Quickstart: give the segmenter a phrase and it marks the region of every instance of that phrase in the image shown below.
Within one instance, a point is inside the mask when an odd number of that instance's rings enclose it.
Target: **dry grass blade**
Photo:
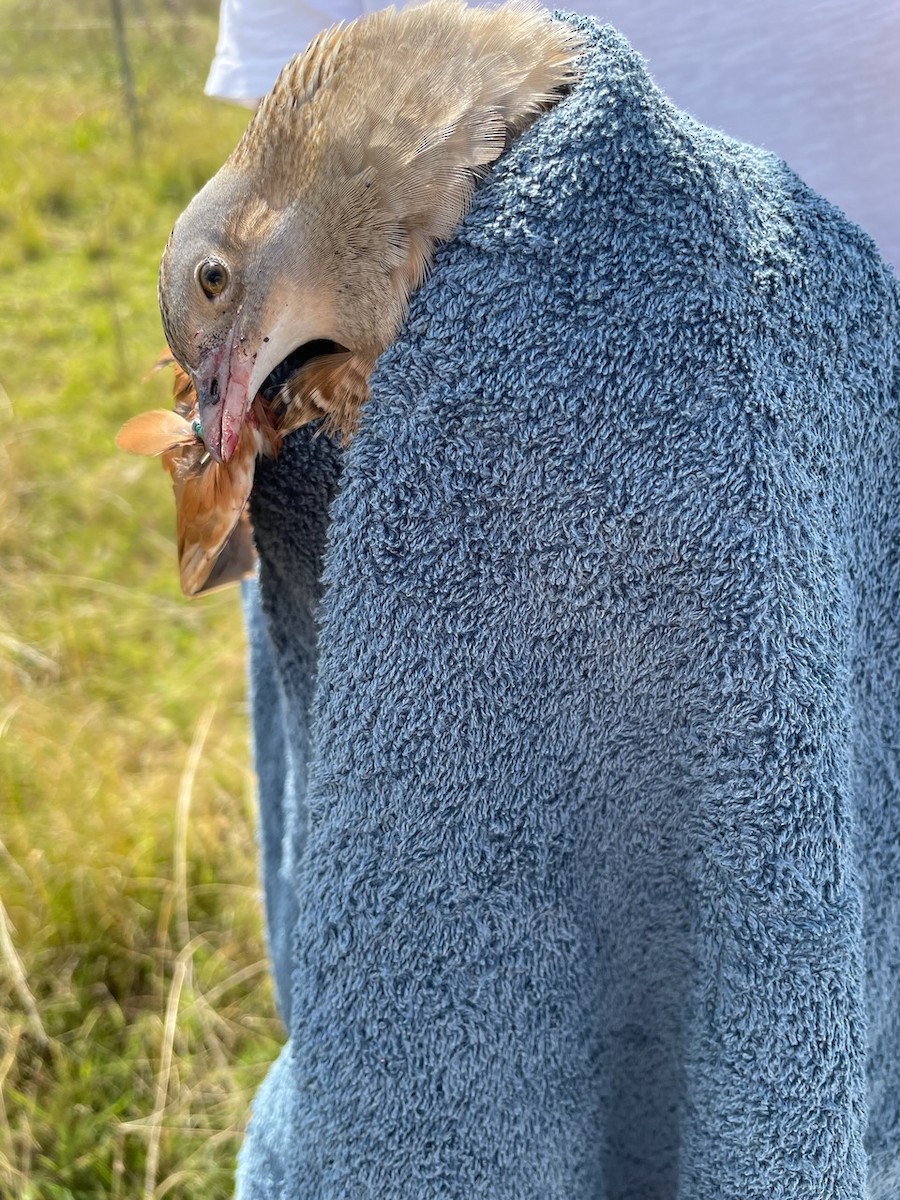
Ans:
[[[176,894],[176,906],[178,934],[182,949],[188,945],[190,937],[187,903],[187,847],[189,814],[194,785],[202,754],[217,707],[217,701],[208,706],[197,723],[180,782],[176,810],[176,817],[173,870]]]
[[[53,659],[37,650],[33,647],[9,635],[0,634],[0,649],[6,650],[12,655],[55,678],[59,676],[59,665]]]
[[[203,1002],[206,1006],[211,1006],[230,990],[258,976],[266,973],[270,965],[266,958],[249,964],[210,989],[201,996],[197,997],[196,1003]]]
[[[25,970],[13,943],[9,921],[2,899],[0,899],[0,951],[17,995],[30,1020],[35,1037],[44,1045],[49,1045],[50,1040],[43,1025],[35,1000],[28,986]]]
[[[148,1119],[150,1129],[145,1172],[144,1200],[155,1200],[163,1117],[168,1095],[180,998],[187,972],[191,949],[186,947],[176,960],[172,983],[168,995],[164,1024],[163,1039],[154,1110]]]
[[[207,707],[197,723],[180,781],[176,809],[173,871],[175,895],[176,925],[181,946],[177,958],[167,1001],[154,1111],[147,1120],[150,1131],[147,1153],[144,1194],[145,1200],[153,1200],[157,1193],[157,1179],[163,1118],[168,1098],[180,1000],[189,971],[194,948],[190,935],[187,895],[187,850],[189,817],[194,785],[205,745],[218,704],[214,702]]]
[[[0,1187],[12,1169],[12,1139],[6,1105],[4,1099],[4,1090],[7,1078],[16,1061],[23,1030],[21,1026],[15,1025],[4,1032],[6,1044],[0,1066]]]

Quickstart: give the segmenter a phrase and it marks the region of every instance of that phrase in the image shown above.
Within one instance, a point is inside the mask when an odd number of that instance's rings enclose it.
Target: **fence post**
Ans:
[[[137,98],[127,45],[125,22],[122,0],[110,0],[122,81],[131,132],[132,147],[136,158],[141,158],[141,136],[140,117]]]

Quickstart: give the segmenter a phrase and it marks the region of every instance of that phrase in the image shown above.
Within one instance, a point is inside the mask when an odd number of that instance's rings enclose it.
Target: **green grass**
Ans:
[[[157,260],[175,216],[233,146],[247,115],[201,96],[216,30],[215,1],[125,4],[141,124],[139,149],[133,143],[108,4],[100,0],[0,0],[0,610],[0,1171],[3,1200],[228,1196],[247,1104],[282,1036],[267,980],[260,923],[247,744],[242,631],[236,591],[188,604],[178,593],[169,482],[156,463],[125,457],[112,446],[117,427],[137,410],[168,405],[166,378],[142,379],[163,345],[155,297]]]

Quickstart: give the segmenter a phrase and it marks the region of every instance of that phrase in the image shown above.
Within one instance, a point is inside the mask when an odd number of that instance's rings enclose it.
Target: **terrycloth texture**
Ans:
[[[362,430],[343,461],[327,440],[299,432],[278,463],[261,469],[253,501],[266,629],[250,610],[255,714],[271,939],[290,1041],[257,1097],[239,1168],[241,1200],[895,1200],[900,1194],[900,426],[897,285],[869,240],[776,160],[698,126],[655,91],[639,60],[613,30],[583,23],[593,38],[586,81],[506,154],[413,303],[403,335],[379,364]]]

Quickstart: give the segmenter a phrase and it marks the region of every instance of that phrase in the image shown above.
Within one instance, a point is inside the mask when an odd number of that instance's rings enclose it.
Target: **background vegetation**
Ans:
[[[0,1196],[7,1200],[155,1197],[217,1198],[231,1195],[234,1155],[251,1095],[278,1049],[281,1030],[273,1011],[260,928],[244,693],[243,643],[236,591],[188,604],[177,591],[169,482],[156,464],[118,454],[112,440],[121,421],[142,408],[168,405],[165,377],[141,381],[163,345],[154,291],[158,258],[174,217],[234,145],[247,114],[201,96],[216,34],[216,0],[124,0],[139,125],[136,144],[109,0],[0,0],[0,803]]]

